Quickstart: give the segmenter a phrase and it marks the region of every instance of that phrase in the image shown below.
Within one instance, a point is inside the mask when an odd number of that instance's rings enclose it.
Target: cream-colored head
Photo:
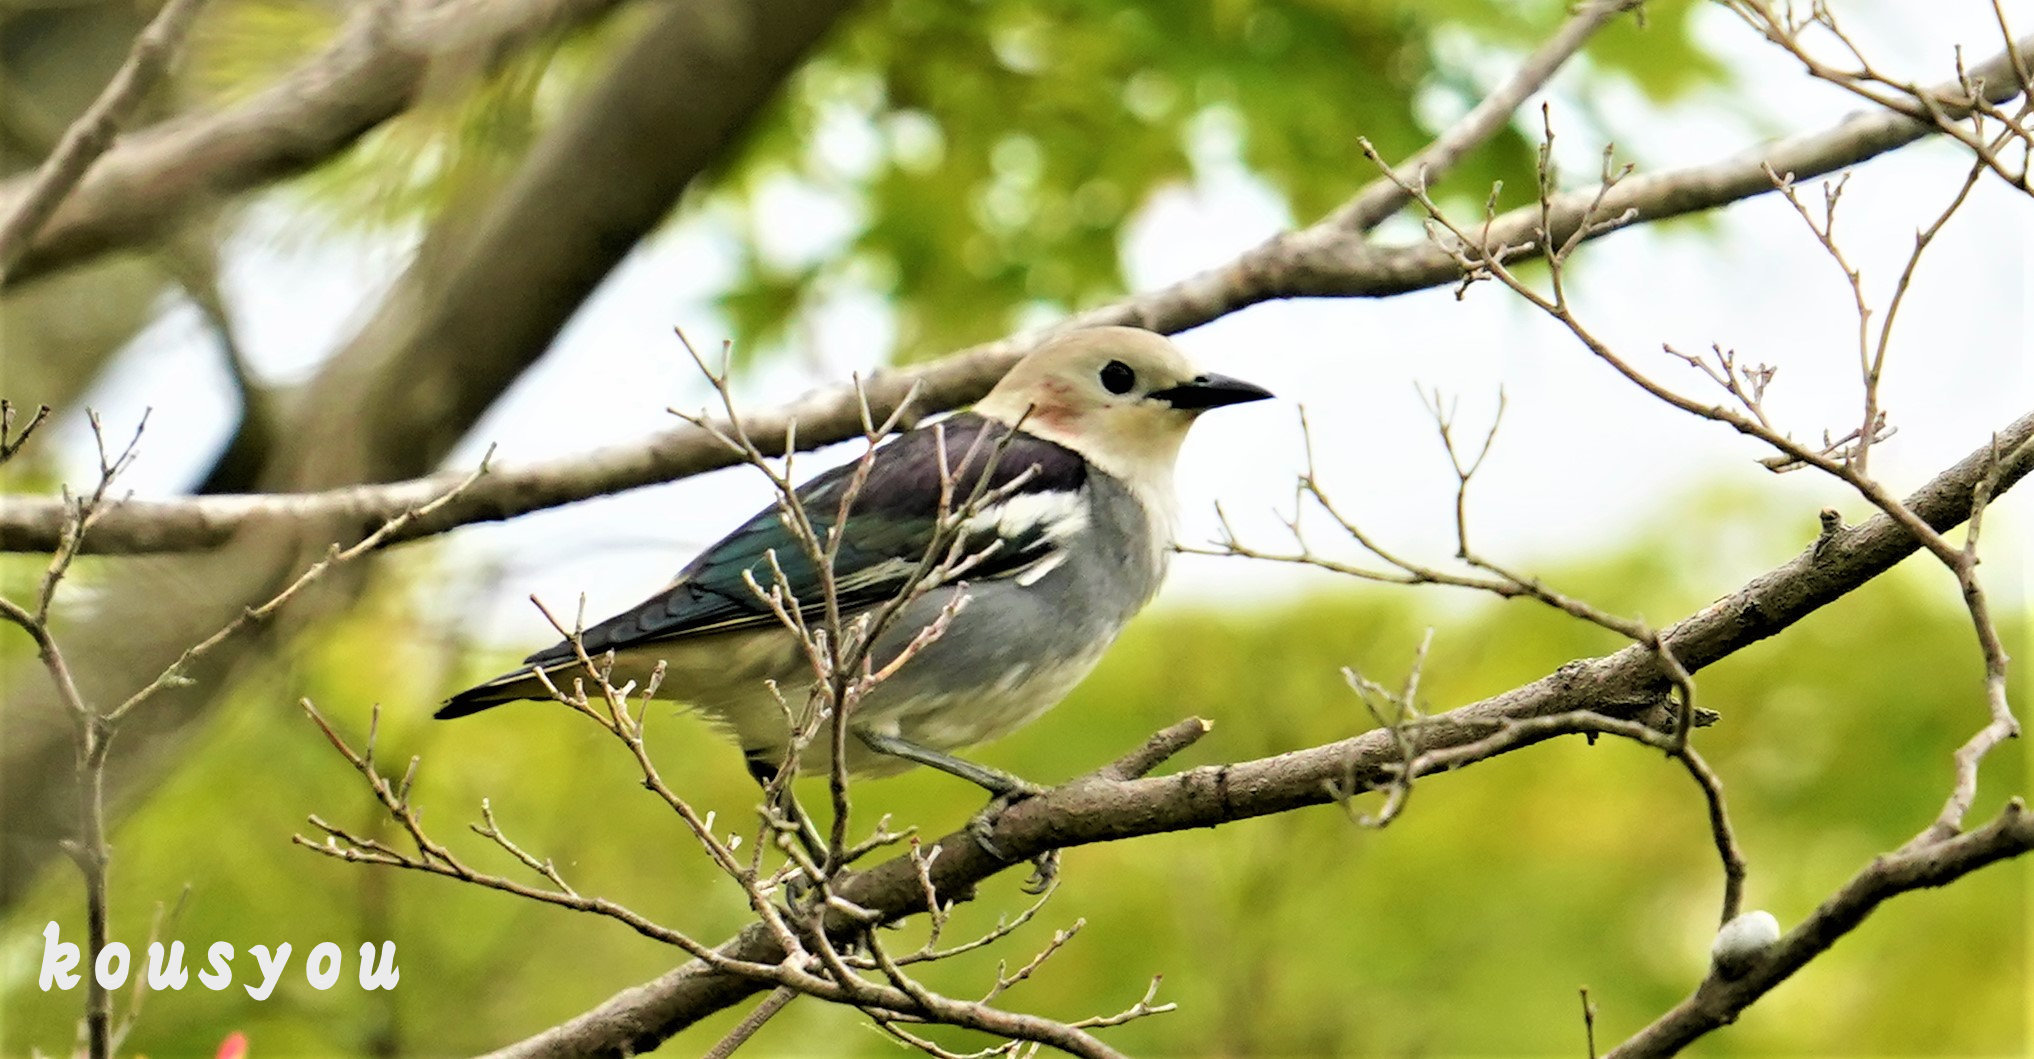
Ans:
[[[1094,465],[1141,490],[1168,488],[1178,451],[1192,422],[1207,409],[1271,397],[1263,388],[1222,376],[1197,372],[1172,342],[1153,332],[1129,327],[1111,326],[1076,330],[1054,337],[1017,363],[975,409],[980,414],[1069,447]]]

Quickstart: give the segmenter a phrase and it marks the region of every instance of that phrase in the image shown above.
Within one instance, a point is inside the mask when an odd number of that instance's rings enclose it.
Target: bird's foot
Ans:
[[[814,887],[809,878],[802,873],[794,873],[783,882],[783,891],[786,903],[792,908],[796,908],[803,904],[814,891]]]
[[[974,763],[920,745],[897,736],[878,732],[856,731],[856,735],[872,750],[937,769],[975,784],[993,795],[989,804],[972,818],[967,826],[968,834],[983,851],[999,862],[1008,863],[1012,861],[993,841],[994,826],[1004,811],[1021,801],[1045,793],[1048,788],[1003,771]],[[1058,851],[1048,851],[1033,859],[1034,873],[1025,886],[1030,892],[1039,893],[1051,885],[1057,874]]]
[[[1020,887],[1026,894],[1041,895],[1052,889],[1057,883],[1060,861],[1060,850],[1051,848],[1032,859],[1033,872]]]
[[[1004,776],[1009,781],[967,825],[969,835],[983,851],[998,861],[1007,863],[1013,860],[993,842],[993,832],[1002,813],[1019,802],[1044,793],[1048,788],[1011,776]],[[1034,871],[1023,887],[1029,893],[1043,893],[1057,878],[1059,855],[1058,850],[1048,850],[1033,858]]]

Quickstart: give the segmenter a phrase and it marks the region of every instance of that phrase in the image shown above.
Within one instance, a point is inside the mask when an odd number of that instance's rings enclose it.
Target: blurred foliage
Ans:
[[[459,203],[483,200],[513,172],[543,126],[565,106],[571,91],[615,37],[640,20],[639,12],[574,32],[550,34],[505,59],[455,52],[439,56],[412,109],[365,135],[356,147],[305,177],[296,188],[323,209],[313,215],[333,226],[400,229],[417,226]],[[342,24],[343,14],[329,5],[301,0],[241,0],[216,6],[192,35],[192,90],[215,106],[238,100],[271,83],[329,43]]]
[[[798,73],[765,120],[696,197],[689,215],[704,218],[726,239],[738,265],[719,302],[744,354],[777,346],[800,315],[841,290],[867,290],[889,299],[897,318],[897,356],[919,358],[999,335],[1030,313],[1060,313],[1106,300],[1125,288],[1119,251],[1127,225],[1156,192],[1225,170],[1243,171],[1271,187],[1302,222],[1321,217],[1372,175],[1359,136],[1393,159],[1408,155],[1470,106],[1569,12],[1565,0],[1239,0],[1183,5],[1170,0],[882,0],[855,17]],[[333,221],[408,226],[494,186],[641,11],[518,57],[496,70],[442,76],[425,105],[378,130],[307,185]],[[1590,90],[1623,82],[1664,101],[1720,79],[1721,67],[1697,45],[1690,25],[1703,4],[1677,0],[1649,4],[1644,28],[1622,19],[1600,35],[1570,75]],[[238,0],[212,17],[202,51],[214,91],[228,94],[264,80],[331,30],[330,9],[298,0]],[[1492,182],[1504,182],[1507,206],[1528,200],[1536,129],[1526,121],[1471,155],[1439,190],[1480,207]],[[831,218],[796,231],[770,221],[795,202],[802,216]]]
[[[1063,1018],[1113,1011],[1134,1001],[1153,974],[1181,1010],[1106,1032],[1130,1054],[1581,1055],[1580,985],[1598,1002],[1598,1042],[1617,1041],[1678,1000],[1702,972],[1721,887],[1700,798],[1683,772],[1656,753],[1614,740],[1564,739],[1419,784],[1403,817],[1383,832],[1358,829],[1334,806],[1066,853],[1062,888],[1038,919],[1000,948],[926,970],[929,984],[965,995],[986,989],[998,959],[1023,960],[1076,918],[1087,927],[1008,1003]],[[443,690],[502,665],[446,638],[404,592],[387,592],[285,659],[190,743],[188,765],[115,833],[113,936],[139,946],[155,905],[191,887],[183,916],[167,934],[200,951],[214,939],[237,946],[236,985],[152,997],[133,1042],[143,1055],[208,1054],[231,1031],[245,1031],[256,1055],[465,1053],[497,1045],[577,1012],[678,962],[677,954],[617,924],[438,880],[342,864],[287,844],[307,813],[386,835],[370,796],[292,704],[301,689],[357,740],[378,700],[385,767],[423,756],[415,796],[433,830],[479,864],[516,876],[516,866],[464,829],[486,797],[515,841],[555,860],[575,885],[712,940],[747,921],[738,889],[719,878],[675,819],[639,787],[626,752],[585,721],[533,704],[450,725],[427,719]],[[1930,820],[1946,791],[1949,753],[1980,721],[1979,659],[1955,592],[1938,568],[1918,559],[1780,635],[1698,675],[1701,700],[1724,716],[1698,740],[1724,779],[1751,868],[1748,901],[1792,925],[1876,853],[1897,845]],[[1619,644],[1606,633],[1535,606],[1327,582],[1311,599],[1161,610],[1138,623],[1070,702],[979,758],[1044,781],[1094,768],[1188,713],[1214,718],[1215,732],[1170,768],[1261,756],[1346,736],[1372,725],[1337,673],[1343,664],[1395,683],[1427,625],[1437,629],[1423,687],[1431,710],[1471,702]],[[1704,1055],[2019,1055],[2028,1039],[2030,861],[1993,866],[1947,889],[1897,897],[1831,952],[1700,1047]],[[1684,614],[1738,583],[1716,567],[1765,568],[1803,545],[1753,504],[1678,510],[1672,524],[1589,567],[1548,572],[1556,583],[1620,613]],[[82,931],[74,873],[59,866],[0,934],[0,1053],[65,1047],[80,997],[35,991],[44,922]],[[653,725],[653,751],[673,784],[732,828],[747,831],[755,796],[737,755],[690,717]],[[753,1054],[897,1054],[854,1013],[801,999],[764,1028]],[[961,823],[979,803],[947,777],[916,773],[855,788],[864,827],[884,811],[936,835]],[[394,993],[363,994],[352,982],[361,939],[396,941],[403,979]],[[1012,871],[959,911],[952,939],[1024,907]],[[255,969],[246,947],[288,941],[293,960],[274,996],[256,1003],[239,987]],[[2009,744],[1986,768],[1981,817],[2027,783],[2025,748]],[[308,949],[330,939],[348,950],[341,984],[320,993],[301,974]],[[741,1015],[731,1010],[670,1044],[670,1054],[699,1054]],[[427,594],[429,554],[389,583]],[[2024,664],[2015,671],[2015,702],[2034,692]],[[2024,614],[2006,629],[2010,643],[2028,642]]]

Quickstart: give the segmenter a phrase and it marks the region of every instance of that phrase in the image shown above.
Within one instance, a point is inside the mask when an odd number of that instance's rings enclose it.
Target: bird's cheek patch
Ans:
[[[1038,385],[1036,398],[1027,417],[1029,421],[1065,429],[1073,426],[1076,418],[1075,403],[1070,387],[1063,380],[1047,379]]]
[[[1034,424],[1055,431],[1069,433],[1078,432],[1081,417],[1069,406],[1062,402],[1048,402],[1035,405],[1028,416],[1027,424]]]

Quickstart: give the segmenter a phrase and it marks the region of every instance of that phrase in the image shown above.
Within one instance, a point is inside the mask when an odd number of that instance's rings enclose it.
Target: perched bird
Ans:
[[[1168,564],[1174,517],[1173,467],[1189,426],[1206,410],[1271,397],[1257,385],[1194,370],[1174,344],[1153,332],[1102,326],[1056,336],[1020,361],[974,409],[904,433],[879,446],[850,509],[835,570],[840,608],[849,616],[894,599],[932,545],[941,503],[942,451],[955,498],[966,498],[987,471],[981,505],[962,527],[967,548],[983,561],[921,595],[878,635],[871,655],[879,667],[898,655],[958,592],[969,595],[948,628],[867,695],[848,718],[847,769],[862,776],[894,773],[917,763],[941,769],[1004,796],[1035,790],[1021,779],[954,757],[950,752],[1008,734],[1056,704],[1090,671],[1127,622],[1155,595]],[[774,776],[788,753],[789,727],[766,682],[775,681],[793,704],[814,675],[801,645],[743,578],[772,585],[771,553],[797,600],[817,619],[824,606],[815,569],[774,508],[758,514],[692,562],[669,585],[641,604],[582,632],[589,656],[615,652],[614,682],[645,679],[660,659],[668,665],[658,696],[691,704],[734,737],[760,781]],[[536,674],[542,669],[568,688],[577,655],[566,641],[529,656],[524,667],[452,696],[435,716],[453,719],[513,700],[550,697]],[[797,491],[819,534],[828,532],[855,469],[852,464],[821,474]],[[806,771],[828,767],[828,740],[820,738],[800,756]]]

